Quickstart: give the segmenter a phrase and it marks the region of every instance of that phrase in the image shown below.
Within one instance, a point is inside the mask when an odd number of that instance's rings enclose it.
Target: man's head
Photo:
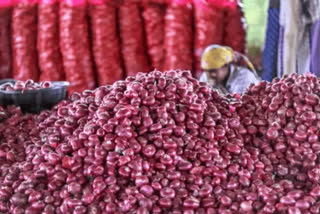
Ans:
[[[233,60],[234,51],[229,47],[217,45],[212,45],[208,47],[207,47],[204,52],[201,59],[201,67],[203,71],[207,73],[208,77],[212,79],[217,83],[222,83],[228,75],[228,71],[229,65]]]
[[[215,83],[220,84],[222,84],[227,77],[228,76],[229,68],[229,64],[227,64],[222,67],[218,69],[214,69],[204,70],[204,72],[206,72],[209,78],[213,79]]]

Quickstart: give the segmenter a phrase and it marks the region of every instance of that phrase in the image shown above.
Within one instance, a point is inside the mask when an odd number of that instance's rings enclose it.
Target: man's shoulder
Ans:
[[[245,92],[246,88],[251,84],[256,84],[260,81],[258,76],[253,72],[246,68],[242,67],[236,67],[237,70],[233,72],[229,79],[227,83],[227,87],[230,93],[241,93]]]
[[[246,81],[254,82],[258,82],[259,80],[259,78],[255,73],[248,69],[244,67],[240,67],[236,68],[238,69],[235,76],[237,80]]]

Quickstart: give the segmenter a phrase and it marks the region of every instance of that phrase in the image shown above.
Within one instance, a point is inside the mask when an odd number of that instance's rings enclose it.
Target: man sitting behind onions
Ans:
[[[243,55],[237,52],[233,51],[230,47],[217,45],[210,45],[205,49],[201,59],[201,66],[203,73],[200,78],[200,82],[205,82],[214,88],[218,89],[222,93],[244,93],[247,87],[251,84],[256,84],[260,82],[260,79],[257,74],[251,62]]]

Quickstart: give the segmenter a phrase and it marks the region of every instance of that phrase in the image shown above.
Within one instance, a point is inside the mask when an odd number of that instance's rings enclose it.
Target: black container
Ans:
[[[51,82],[52,86],[48,88],[44,88],[33,90],[25,90],[24,92],[20,91],[10,91],[0,90],[0,105],[6,106],[13,105],[20,106],[21,110],[26,113],[39,113],[43,110],[51,108],[65,98],[67,93],[67,88],[70,83],[61,81],[62,82]],[[12,79],[0,80],[0,89],[2,84],[9,83],[14,84],[16,81]]]

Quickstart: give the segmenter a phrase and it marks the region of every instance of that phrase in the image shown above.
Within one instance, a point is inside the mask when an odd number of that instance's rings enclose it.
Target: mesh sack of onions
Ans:
[[[139,3],[145,4],[147,3],[156,4],[160,4],[164,5],[171,1],[172,0],[128,0],[128,2]]]
[[[125,69],[126,76],[132,76],[140,72],[149,72],[149,64],[145,44],[143,21],[141,11],[141,4],[137,3],[124,1],[119,7],[119,23],[121,43],[121,51]]]
[[[204,50],[207,46],[214,44],[222,44],[223,40],[223,10],[220,8],[208,3],[204,3],[204,1],[200,0],[193,0],[194,10],[195,35],[194,42],[194,49],[195,71],[195,78],[199,78],[202,72],[200,65],[201,57]]]
[[[21,80],[34,79],[36,82],[39,78],[39,73],[37,55],[37,0],[18,0],[13,8],[11,25],[12,31],[12,43],[13,65],[13,75],[14,79]]]
[[[0,4],[0,57],[0,79],[11,78],[12,76],[12,65],[11,44],[11,25],[12,5],[12,1],[10,0],[6,0],[8,1],[1,1]]]
[[[60,44],[66,80],[70,82],[69,91],[71,93],[77,91],[82,91],[86,89],[93,89],[95,86],[95,79],[92,66],[91,56],[89,42],[89,38],[87,18],[87,6],[85,0],[74,0],[70,1],[64,0],[66,1],[61,1],[59,11],[59,22]]]
[[[63,69],[62,56],[60,51],[59,40],[59,2],[56,0],[40,0],[38,6],[38,28],[37,41],[38,55],[40,71],[40,81],[48,80],[51,81],[59,81],[64,80],[65,76]]]
[[[224,45],[226,45],[230,47],[234,50],[244,54],[246,53],[246,33],[247,27],[246,23],[242,9],[242,6],[239,2],[236,7],[226,7],[225,9],[224,36],[224,42],[223,40]]]
[[[192,12],[192,5],[186,0],[173,0],[168,4],[165,16],[165,30],[164,39],[164,63],[163,68],[164,70],[177,69],[183,69],[192,70],[193,62],[193,45]]]
[[[146,40],[148,56],[149,56],[151,65],[151,69],[156,69],[160,70],[162,68],[163,60],[163,54],[164,50],[163,46],[164,30],[164,22],[165,8],[163,5],[159,4],[149,3],[145,3],[143,6],[143,13],[142,13],[144,21],[144,27],[146,35]]]
[[[239,4],[241,0],[226,0],[228,1],[224,0],[207,0],[204,2],[211,3],[209,4],[216,6],[214,7],[224,8],[228,7],[229,8],[234,8]]]
[[[169,0],[142,0],[142,2],[146,2],[158,4],[166,4],[171,1]]]
[[[90,27],[92,43],[92,50],[94,58],[95,67],[97,72],[98,82],[100,86],[102,85],[111,84],[118,80],[123,79],[123,72],[121,64],[119,36],[117,32],[116,5],[110,0],[106,1],[100,0],[90,0],[89,3]]]

